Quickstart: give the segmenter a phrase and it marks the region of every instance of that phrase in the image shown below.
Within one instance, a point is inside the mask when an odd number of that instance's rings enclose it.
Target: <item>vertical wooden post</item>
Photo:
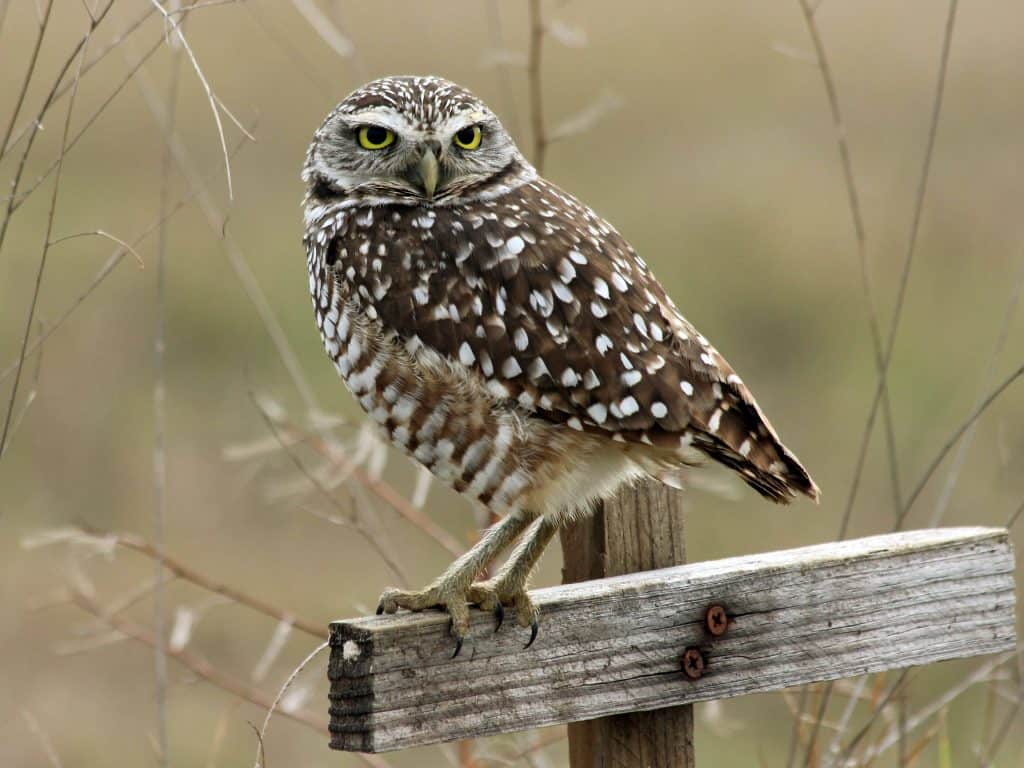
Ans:
[[[564,555],[563,584],[685,564],[685,549],[683,509],[680,492],[652,481],[628,487],[599,507],[593,516],[562,529],[561,540]],[[568,728],[571,768],[694,768],[694,758],[692,705],[685,705],[651,711],[624,714],[571,724]]]

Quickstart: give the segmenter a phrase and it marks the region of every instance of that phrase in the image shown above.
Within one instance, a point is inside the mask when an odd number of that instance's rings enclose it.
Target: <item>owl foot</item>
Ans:
[[[433,608],[439,608],[446,611],[450,616],[449,632],[455,640],[455,647],[452,658],[458,656],[469,629],[469,609],[466,590],[449,583],[442,582],[419,591],[409,591],[392,588],[385,589],[380,598],[377,609],[377,614],[393,614],[400,608],[415,612]]]
[[[536,638],[539,628],[539,611],[528,594],[524,585],[513,585],[499,578],[472,584],[467,593],[467,599],[482,610],[492,612],[496,620],[495,633],[502,626],[505,607],[515,607],[517,621],[520,626],[531,628],[531,637],[525,647],[529,648]]]

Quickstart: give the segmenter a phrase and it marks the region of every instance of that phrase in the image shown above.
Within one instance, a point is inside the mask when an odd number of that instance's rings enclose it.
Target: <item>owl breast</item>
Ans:
[[[388,439],[448,485],[501,515],[524,507],[537,514],[572,514],[641,470],[628,457],[628,448],[534,418],[517,403],[464,365],[441,356],[414,334],[410,335],[385,323],[378,305],[386,299],[386,291],[373,291],[357,279],[360,270],[345,258],[353,247],[358,254],[364,235],[352,235],[346,228],[351,213],[322,211],[319,227],[306,237],[311,296],[325,351],[355,399]],[[422,268],[432,257],[421,239],[409,266]],[[382,273],[386,253],[380,255]],[[366,250],[377,245],[370,239]]]

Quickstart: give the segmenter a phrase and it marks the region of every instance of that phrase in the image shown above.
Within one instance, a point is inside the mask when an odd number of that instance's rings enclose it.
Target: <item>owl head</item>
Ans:
[[[517,173],[528,165],[495,114],[473,94],[449,81],[435,77],[400,77],[376,79],[353,92],[330,113],[313,138],[303,173],[311,197],[319,201],[331,199],[354,199],[374,203],[396,203],[439,205],[464,200],[474,191],[486,194],[486,189],[504,174]]]

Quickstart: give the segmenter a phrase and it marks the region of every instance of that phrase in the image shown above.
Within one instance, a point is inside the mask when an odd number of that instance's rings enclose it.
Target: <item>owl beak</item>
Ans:
[[[419,181],[426,195],[427,199],[433,199],[439,177],[439,166],[437,158],[433,150],[428,146],[424,151],[416,168],[416,172],[419,178]]]

